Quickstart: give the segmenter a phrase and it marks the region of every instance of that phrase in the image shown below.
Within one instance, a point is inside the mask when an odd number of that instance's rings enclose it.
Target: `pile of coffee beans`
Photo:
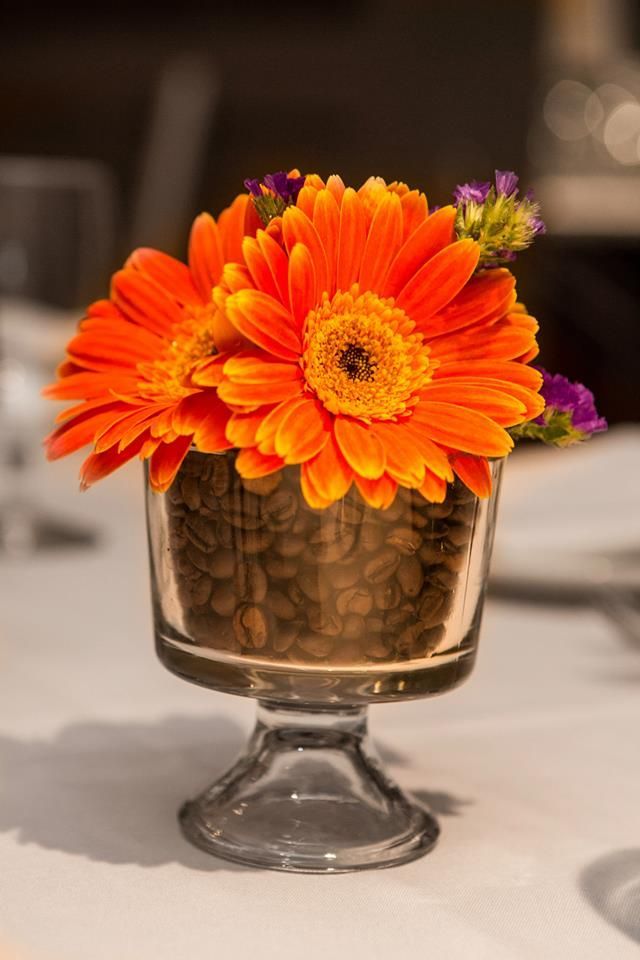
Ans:
[[[241,480],[234,467],[234,454],[207,455],[190,451],[166,497],[169,533],[169,556],[182,616],[181,629],[198,645],[277,662],[325,664],[333,666],[365,665],[429,657],[442,645],[459,578],[466,565],[477,500],[461,483],[451,484],[445,503],[432,505],[417,492],[400,488],[393,504],[385,511],[368,507],[354,488],[343,500],[324,510],[310,509],[301,493],[298,470],[292,466],[259,480]]]

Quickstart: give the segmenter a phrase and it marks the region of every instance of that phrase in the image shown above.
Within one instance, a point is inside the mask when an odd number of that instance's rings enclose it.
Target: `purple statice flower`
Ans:
[[[293,204],[296,202],[298,195],[304,184],[305,180],[305,176],[295,177],[289,177],[285,171],[280,171],[275,173],[265,175],[262,182],[270,190],[278,197],[282,199],[286,205]]]
[[[495,180],[497,193],[509,197],[516,193],[518,188],[519,177],[512,171],[505,171],[495,170]]]
[[[262,192],[260,186],[260,181],[256,178],[252,179],[248,178],[244,180],[245,189],[254,197],[262,197]]]
[[[471,201],[477,203],[484,203],[488,196],[491,186],[490,182],[482,182],[474,180],[467,183],[457,186],[453,195],[456,204],[466,203]]]
[[[545,412],[534,422],[545,426],[554,412],[570,414],[572,428],[587,437],[595,433],[605,431],[607,427],[607,422],[605,418],[599,416],[596,409],[593,393],[581,383],[571,382],[565,377],[559,374],[552,375],[542,368],[539,368],[543,376],[543,384],[540,392],[546,404]]]

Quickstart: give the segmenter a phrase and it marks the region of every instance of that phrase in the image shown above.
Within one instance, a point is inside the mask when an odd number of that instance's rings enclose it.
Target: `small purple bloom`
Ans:
[[[305,180],[305,176],[295,177],[289,177],[283,170],[275,173],[265,175],[262,182],[270,190],[287,204],[292,204],[296,202],[298,195],[304,184]]]
[[[471,182],[457,186],[453,195],[456,204],[470,202],[483,203],[486,201],[491,185],[489,182],[481,182],[473,180]]]
[[[260,182],[257,178],[251,179],[248,178],[244,180],[244,184],[245,188],[249,193],[255,197],[262,197],[262,192],[260,186]]]
[[[534,236],[540,235],[546,233],[546,226],[542,219],[538,216],[533,216],[530,221],[530,226]]]
[[[557,411],[571,414],[572,427],[587,436],[607,430],[607,420],[597,414],[593,393],[582,384],[577,382],[571,382],[561,374],[551,375],[545,369],[539,368],[543,376],[543,384],[541,390],[541,395],[545,401],[547,416],[549,411]],[[535,422],[545,426],[545,416],[541,415]]]
[[[255,197],[260,199],[263,195],[261,184],[287,205],[295,203],[305,180],[305,176],[295,177],[289,177],[285,171],[280,171],[273,173],[267,174],[260,180],[256,178],[244,180],[244,187]]]
[[[495,175],[496,189],[498,194],[502,194],[508,197],[516,193],[518,187],[519,177],[512,171],[502,171],[496,170]]]

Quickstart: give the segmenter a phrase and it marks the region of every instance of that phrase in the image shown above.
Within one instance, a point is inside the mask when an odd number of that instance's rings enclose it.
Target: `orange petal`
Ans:
[[[275,472],[283,467],[283,461],[278,457],[274,455],[267,455],[263,454],[256,448],[248,448],[240,451],[236,459],[236,469],[241,476],[247,479],[255,479]]]
[[[382,285],[381,295],[385,297],[396,297],[421,267],[442,249],[451,244],[453,237],[453,226],[456,214],[455,207],[447,206],[437,211],[421,223],[399,250],[389,269]]]
[[[485,456],[503,456],[511,451],[514,442],[509,435],[490,418],[481,413],[451,404],[424,400],[416,408],[413,415],[413,422],[420,425],[427,437],[438,443],[458,451]]]
[[[345,192],[345,185],[344,183],[339,175],[333,174],[328,177],[326,184],[326,188],[331,192],[339,206],[341,205],[342,199]]]
[[[302,379],[302,375],[299,365],[291,362],[284,362],[274,358],[267,354],[248,351],[243,351],[228,357],[224,363],[224,376],[234,382],[252,384],[275,383],[283,381],[293,381]]]
[[[275,455],[275,436],[281,421],[288,415],[290,411],[300,406],[304,403],[306,398],[302,395],[278,403],[264,418],[256,432],[256,439],[260,452],[269,455]]]
[[[376,422],[371,428],[381,441],[385,451],[386,465],[386,470],[391,477],[404,485],[413,486],[419,486],[424,477],[425,468],[424,461],[412,437],[405,429],[405,423],[396,423]]]
[[[256,238],[245,237],[242,244],[243,257],[252,278],[254,287],[277,300],[281,299],[275,280]]]
[[[441,478],[427,469],[423,482],[419,488],[419,491],[426,500],[433,503],[442,503],[445,499],[447,491],[447,483]]]
[[[336,443],[335,436],[332,434],[323,448],[316,456],[303,465],[303,469],[309,477],[310,482],[320,498],[331,503],[344,497],[350,488],[353,478],[353,472]]]
[[[265,230],[259,230],[255,237],[271,273],[277,290],[277,297],[285,307],[289,307],[288,292],[288,258],[281,245],[274,240]]]
[[[246,233],[245,222],[249,205],[249,197],[245,193],[237,196],[231,205],[223,211],[218,218],[218,226],[221,236],[224,261],[240,262],[242,257],[242,240]],[[254,206],[252,202],[249,209],[254,210]]]
[[[371,290],[377,293],[381,288],[383,279],[402,242],[402,217],[400,200],[396,194],[387,193],[377,207],[370,226],[361,262],[359,281],[361,290]]]
[[[288,292],[290,305],[296,328],[302,338],[306,318],[309,312],[317,304],[316,287],[316,278],[313,260],[308,248],[303,243],[296,243],[291,252],[289,259]]]
[[[320,402],[309,397],[301,404],[292,409],[281,421],[276,432],[274,441],[276,454],[288,464],[300,463],[310,459],[320,452],[328,440],[331,433],[331,419]]]
[[[428,216],[428,209],[427,200],[424,194],[416,190],[406,192],[401,198],[403,218],[403,241],[406,241],[411,235]]]
[[[336,289],[346,291],[358,280],[363,249],[366,241],[366,219],[363,203],[356,193],[352,188],[347,188],[344,194],[340,211],[340,218],[336,272]]]
[[[327,291],[331,297],[335,291],[335,283],[338,239],[340,216],[338,204],[332,192],[327,188],[318,193],[313,215],[313,222],[320,238],[326,254],[328,271],[327,280],[328,287]]]
[[[253,407],[260,405],[279,402],[291,398],[302,396],[303,385],[301,380],[291,380],[257,383],[240,383],[225,379],[218,388],[218,394],[225,403],[233,406],[246,407]]]
[[[491,495],[492,487],[491,473],[488,462],[485,458],[459,454],[452,457],[453,470],[462,482],[477,496],[485,499]]]
[[[487,377],[511,382],[536,391],[541,387],[543,381],[542,374],[533,367],[529,367],[513,361],[485,360],[480,360],[443,361],[434,371],[434,380],[458,377],[483,378]]]
[[[301,340],[292,316],[278,301],[257,290],[242,290],[226,298],[225,312],[233,324],[241,334],[266,351],[286,360],[297,360],[301,353]]]
[[[444,383],[458,384],[484,388],[492,388],[512,396],[524,406],[524,419],[531,419],[540,415],[545,407],[545,401],[537,392],[512,382],[495,378],[476,378],[456,377],[451,379],[446,378],[432,381],[432,385]]]
[[[199,386],[214,387],[219,385],[224,379],[223,373],[225,364],[229,358],[229,354],[225,353],[221,353],[208,358],[200,363],[195,369],[191,376],[192,382]]]
[[[386,509],[393,503],[397,491],[398,485],[388,474],[383,474],[379,479],[369,479],[356,475],[355,480],[356,485],[361,495],[367,504],[376,509]]]
[[[435,443],[426,437],[418,422],[411,417],[404,426],[407,436],[413,444],[423,460],[426,468],[448,482],[453,480],[453,473],[446,453]]]
[[[211,453],[228,449],[231,445],[226,436],[226,428],[231,412],[218,398],[215,391],[207,390],[182,399],[173,414],[172,425],[176,434],[190,437],[200,451]]]
[[[164,492],[170,487],[191,445],[191,436],[183,436],[170,443],[163,443],[155,450],[150,459],[149,479],[152,489],[158,492]]]
[[[112,394],[111,391],[120,394],[125,394],[130,391],[137,391],[137,385],[140,380],[139,376],[124,375],[119,372],[111,373],[97,373],[92,371],[73,374],[43,388],[42,395],[47,398],[60,400],[89,399]]]
[[[230,418],[227,424],[226,431],[226,436],[233,445],[240,448],[249,447],[257,445],[256,433],[265,417],[273,408],[269,406],[264,405],[248,413],[234,413]]]
[[[182,304],[197,303],[202,299],[199,291],[194,284],[190,270],[185,264],[162,252],[149,248],[139,248],[132,253],[126,263],[126,267],[130,266],[150,277],[154,282],[168,291]],[[210,288],[205,300],[210,299]]]
[[[329,274],[326,253],[318,232],[309,217],[296,207],[290,206],[285,211],[283,217],[283,235],[285,243],[290,255],[296,243],[303,243],[308,250],[314,265],[316,280],[316,289],[320,295],[329,289]]]
[[[308,469],[308,463],[302,463],[300,473],[300,485],[304,498],[308,505],[314,509],[324,509],[331,505],[333,501],[321,496],[314,485],[313,478]]]
[[[131,269],[124,269],[115,273],[112,279],[112,298],[125,315],[142,326],[164,337],[170,336],[172,329],[182,319],[182,311],[177,301],[161,287],[145,275]]]
[[[483,385],[463,383],[456,379],[449,381],[433,381],[425,387],[421,394],[421,398],[425,400],[444,402],[463,406],[470,409],[478,410],[488,416],[502,426],[512,426],[522,421],[527,410],[523,403],[514,397],[492,387]]]
[[[535,333],[530,329],[512,324],[506,321],[500,321],[496,323],[469,327],[454,333],[439,337],[429,342],[430,357],[443,363],[458,360],[512,360],[530,350],[535,343]]]
[[[74,417],[57,428],[45,439],[46,455],[48,460],[55,460],[74,452],[89,443],[93,443],[94,439],[98,433],[131,409],[119,401],[112,401],[96,409],[91,409]]]
[[[421,327],[432,316],[439,311],[457,295],[473,273],[477,265],[479,257],[479,247],[473,240],[465,239],[449,245],[432,257],[405,286],[397,298],[397,306],[404,310]]]
[[[102,453],[93,453],[85,460],[80,469],[81,489],[85,490],[94,483],[112,473],[142,451],[148,438],[144,433],[138,440],[128,446],[126,450],[119,451],[117,447],[113,447]]]
[[[129,433],[134,430],[131,440],[135,439],[148,426],[148,422],[168,407],[155,404],[146,404],[141,407],[123,407],[126,413],[101,429],[95,436],[95,451],[99,453],[120,442]],[[122,449],[129,444],[125,442],[120,449]],[[138,426],[140,430],[135,431]]]
[[[204,213],[195,218],[190,233],[188,259],[193,279],[204,302],[209,302],[212,290],[221,277],[224,264],[223,246],[221,233],[214,219],[208,213]]]
[[[377,479],[384,473],[386,460],[383,446],[380,440],[368,426],[358,421],[339,416],[335,418],[334,427],[334,434],[341,451],[348,463],[358,475],[370,479]]]
[[[449,304],[436,315],[430,318],[424,332],[430,337],[452,332],[482,320],[497,318],[505,314],[515,301],[515,278],[507,270],[497,269],[484,272],[473,278]]]
[[[314,186],[305,184],[299,193],[296,202],[296,206],[301,210],[311,219],[313,218],[315,204],[318,196],[318,191]]]

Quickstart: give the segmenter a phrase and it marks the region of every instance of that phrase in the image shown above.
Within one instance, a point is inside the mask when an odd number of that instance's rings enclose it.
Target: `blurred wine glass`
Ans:
[[[42,458],[41,445],[43,422],[40,389],[51,378],[65,341],[84,306],[106,288],[113,253],[115,194],[112,176],[106,167],[90,161],[53,158],[0,157],[0,480],[0,553],[14,555],[63,545],[88,544],[94,541],[94,534],[44,510],[33,495],[25,493],[34,464]]]

